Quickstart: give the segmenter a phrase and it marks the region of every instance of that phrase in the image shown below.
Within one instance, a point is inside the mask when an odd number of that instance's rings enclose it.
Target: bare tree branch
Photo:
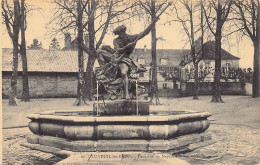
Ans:
[[[209,22],[209,18],[207,14],[204,6],[203,5],[204,16],[205,14],[206,21],[209,26],[208,27],[212,34],[215,35],[216,35],[211,26],[210,27],[211,23]]]
[[[53,1],[62,8],[65,9],[76,18],[77,18],[76,14],[74,13],[73,12],[66,4],[66,0],[63,0],[64,3],[62,4],[60,3],[56,0]],[[63,4],[64,4],[64,5],[63,6]]]
[[[113,2],[113,0],[111,0],[110,5],[108,10],[108,14],[107,19],[105,23],[105,26],[103,30],[100,38],[96,45],[96,49],[97,47],[98,49],[101,44],[104,38],[108,28],[110,19],[111,19],[111,14]]]
[[[235,4],[239,10],[240,12],[244,27],[245,31],[246,30],[250,37],[253,42],[255,38],[255,37],[252,33],[247,25],[246,21],[247,19],[245,17],[244,12],[241,6],[241,2],[240,4],[236,3]]]
[[[7,4],[7,0],[6,2],[3,1],[5,0],[2,0],[2,8],[3,12],[2,10],[2,15],[4,19],[5,24],[9,35],[12,40],[13,40],[13,33],[11,29],[12,24],[11,24],[9,15],[5,7],[5,3]]]
[[[140,5],[145,9],[145,11],[151,15],[151,13],[150,9],[149,9],[143,4],[144,3],[140,1],[142,0],[139,0]]]

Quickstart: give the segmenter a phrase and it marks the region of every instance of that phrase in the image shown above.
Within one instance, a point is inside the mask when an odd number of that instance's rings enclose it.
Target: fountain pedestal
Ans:
[[[101,101],[98,103],[95,102],[93,105],[93,114],[104,116],[118,116],[145,115],[149,115],[149,102],[145,101],[127,100],[107,100],[105,101]]]

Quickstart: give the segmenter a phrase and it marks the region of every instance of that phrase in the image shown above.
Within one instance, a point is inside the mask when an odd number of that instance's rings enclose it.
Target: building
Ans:
[[[78,61],[77,51],[71,50],[52,50],[52,51],[43,49],[37,50],[32,50],[28,49],[27,52],[28,69],[29,81],[30,96],[33,98],[46,97],[76,97],[77,91]],[[178,67],[183,55],[189,50],[162,50],[158,49],[157,52],[158,76],[158,85],[159,89],[166,88],[173,88],[172,81],[165,81],[160,74],[161,71],[172,69]],[[2,91],[3,97],[8,97],[10,89],[12,68],[12,48],[2,48]],[[149,70],[151,61],[151,50],[145,49],[136,49],[133,53],[131,57],[138,62],[143,65]],[[18,70],[18,84],[17,88],[18,92],[18,98],[21,97],[22,89],[22,65],[20,56],[19,55]],[[149,83],[149,71],[140,74],[139,77],[141,83]],[[87,60],[87,54],[84,53],[85,60]]]
[[[43,49],[35,50],[27,50],[28,70],[30,95],[32,98],[43,97],[77,97],[78,60],[77,51],[75,51],[75,45],[71,44],[65,40],[67,44],[63,50],[47,50]],[[157,78],[158,82],[159,96],[180,96],[180,82],[177,82],[177,88],[174,84],[172,80],[166,80],[161,74],[166,71],[173,72],[175,69],[180,67],[180,64],[183,60],[185,55],[189,54],[190,50],[172,49],[157,49]],[[2,91],[3,97],[8,97],[10,89],[12,68],[12,49],[8,48],[2,48]],[[139,74],[139,82],[148,85],[151,80],[150,65],[152,60],[151,57],[151,50],[145,47],[142,49],[135,49],[131,56],[137,62],[147,68],[148,71]],[[210,42],[205,43],[205,58],[198,64],[204,68],[214,67],[214,42],[210,41]],[[234,56],[222,49],[222,66],[227,66],[228,68],[235,67],[239,67],[239,58]],[[18,98],[21,97],[22,89],[22,68],[21,59],[19,55],[18,76]],[[192,62],[188,62],[185,67],[192,68]],[[85,64],[87,63],[87,54],[84,52]]]
[[[199,81],[209,82],[213,82],[214,80],[215,59],[215,42],[213,41],[209,41],[205,43],[204,44],[204,57],[202,57],[200,42],[200,38],[199,40],[195,41],[195,53],[197,58],[201,58],[201,60],[198,64],[199,79],[202,79]],[[239,67],[239,60],[241,59],[235,56],[223,49],[221,51],[221,63],[222,71],[223,73],[223,68],[226,74],[233,69],[238,69]],[[192,60],[191,54],[189,53],[187,54],[186,54],[184,58],[187,71],[187,79],[192,82],[194,81],[194,66]]]
[[[62,50],[67,51],[67,50],[76,51],[78,50],[77,38],[76,38],[73,40],[72,41],[71,34],[69,33],[65,33],[64,36],[64,48],[62,48]],[[84,36],[84,41],[85,45],[88,45],[89,43],[89,37],[86,33]]]
[[[171,81],[167,81],[162,77],[161,73],[165,71],[174,71],[175,68],[179,68],[179,64],[180,64],[185,54],[186,54],[190,51],[189,50],[181,49],[158,49],[156,50],[157,60],[157,73],[158,73],[157,77],[158,85],[158,89],[173,89],[173,82]],[[143,49],[135,49],[131,56],[136,61],[140,64],[142,65],[148,70],[150,70],[151,66],[150,66],[152,61],[151,56],[151,49],[146,49],[146,45]],[[141,73],[139,75],[139,81],[142,82],[147,82],[151,81],[150,71],[147,72]]]
[[[28,69],[30,97],[34,98],[41,97],[76,97],[77,93],[77,89],[78,65],[78,60],[77,51],[57,51],[59,50],[51,51],[43,49],[37,50],[32,50],[28,49],[27,52]],[[12,53],[13,49],[7,48],[2,48],[2,90],[3,98],[8,97],[10,89],[12,69],[12,62],[13,58]],[[21,97],[22,89],[22,65],[21,58],[19,55],[18,70],[18,84],[17,86],[18,98]],[[87,60],[87,56],[88,55],[84,54],[85,59]]]
[[[205,43],[204,44],[204,56],[200,62],[199,63],[199,69],[200,67],[205,68],[214,68],[215,66],[215,41],[209,41]],[[239,62],[240,58],[235,56],[223,49],[221,51],[221,66],[226,68],[228,69],[235,68],[239,68]],[[188,55],[189,57],[187,60],[187,68],[192,68],[193,66],[192,60],[190,57],[190,53],[186,55],[186,56]],[[199,53],[196,56],[200,57],[201,56],[201,52],[200,51],[196,51],[196,53]],[[196,45],[195,48],[197,50],[201,50],[201,48],[198,48]]]

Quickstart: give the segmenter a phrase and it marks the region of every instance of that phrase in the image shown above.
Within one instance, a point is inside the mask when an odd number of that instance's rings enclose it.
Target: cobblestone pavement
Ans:
[[[260,130],[246,126],[227,125],[211,124],[209,131],[212,135],[212,139],[217,141],[213,145],[207,146],[185,154],[178,155],[179,158],[184,159],[188,162],[195,165],[202,165],[206,164],[215,165],[240,165],[238,164],[245,165],[252,165],[259,164],[260,160]]]
[[[191,164],[200,165],[224,165],[251,165],[260,164],[260,121],[259,119],[260,115],[259,111],[260,99],[254,99],[250,97],[240,96],[224,96],[225,104],[214,104],[210,103],[211,97],[201,95],[200,100],[193,101],[191,97],[178,99],[169,99],[161,100],[162,104],[167,107],[173,107],[176,109],[182,109],[202,111],[209,111],[213,116],[209,118],[211,121],[211,125],[207,131],[212,134],[212,139],[217,142],[213,144],[188,153],[176,155],[178,157],[185,160]],[[31,134],[31,133],[27,127],[19,128],[3,129],[3,141],[2,145],[3,149],[3,164],[54,164],[62,159],[60,159],[50,154],[33,150],[20,146],[20,144],[26,142],[26,135]],[[73,99],[41,99],[26,103],[21,102],[19,107],[13,107],[3,106],[3,123],[5,128],[17,126],[24,126],[28,124],[28,121],[25,121],[25,116],[30,113],[37,112],[44,110],[72,108],[78,109],[74,105],[73,107],[68,105],[75,100]],[[41,106],[41,109],[33,109]],[[87,108],[85,107],[78,107],[81,108]],[[62,107],[59,105],[65,105]]]
[[[212,124],[208,130],[212,135],[212,139],[217,141],[212,145],[204,147],[188,153],[177,155],[176,156],[187,161],[192,164],[198,165],[203,164],[211,164],[215,165],[222,164],[232,165],[233,164],[250,165],[259,164],[260,160],[260,147],[259,143],[260,135],[260,129],[251,128],[247,126],[227,125]],[[3,164],[23,164],[21,163],[29,164],[54,164],[61,160],[53,155],[33,150],[20,146],[20,144],[26,142],[26,135],[31,133],[27,128],[18,128],[14,129],[3,129]]]
[[[19,145],[26,142],[26,135],[31,134],[28,128],[14,128],[12,129],[3,129],[3,139],[2,148],[3,146],[2,156],[3,160],[2,161],[3,164],[9,164],[11,165],[16,164],[21,165],[19,164],[30,165],[28,164],[37,165],[45,165],[54,164],[62,159],[56,157],[51,154],[46,153],[38,151],[32,150],[28,148]]]

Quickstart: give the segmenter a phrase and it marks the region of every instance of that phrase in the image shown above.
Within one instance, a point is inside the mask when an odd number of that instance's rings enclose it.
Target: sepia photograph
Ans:
[[[2,92],[1,101],[1,145],[0,164],[7,165],[53,165],[179,165],[260,165],[260,17],[260,0],[1,0],[1,28],[0,51]]]

